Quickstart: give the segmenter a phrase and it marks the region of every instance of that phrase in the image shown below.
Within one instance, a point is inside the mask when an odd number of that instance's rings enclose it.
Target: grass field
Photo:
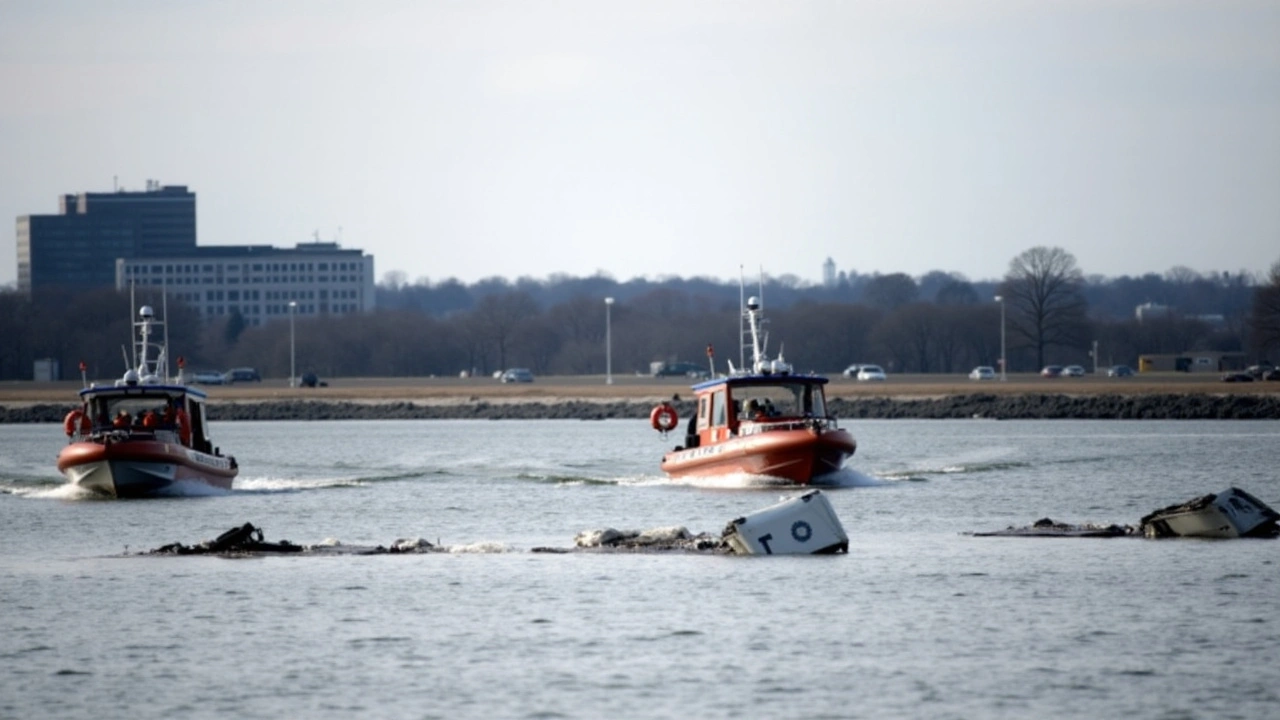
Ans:
[[[290,388],[284,378],[223,386],[201,386],[213,401],[255,401],[279,399],[314,399],[377,402],[408,401],[420,403],[466,402],[481,399],[492,402],[552,402],[560,400],[662,400],[677,394],[688,397],[690,384],[682,379],[615,375],[611,385],[601,376],[545,376],[532,383],[504,384],[490,378],[331,378],[327,388]],[[1216,374],[1159,373],[1127,378],[1088,376],[1081,378],[1043,378],[1033,374],[1011,374],[1007,381],[971,381],[962,375],[891,375],[886,382],[862,383],[840,377],[832,378],[827,391],[830,398],[883,397],[930,397],[983,393],[999,395],[1038,394],[1094,395],[1099,394],[1280,394],[1280,382],[1223,383]],[[66,380],[54,383],[0,382],[0,405],[73,402],[82,384]]]

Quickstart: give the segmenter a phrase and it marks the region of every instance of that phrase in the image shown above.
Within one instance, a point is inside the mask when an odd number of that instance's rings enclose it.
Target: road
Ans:
[[[201,386],[213,401],[253,401],[293,398],[379,402],[400,401],[447,403],[482,399],[493,402],[552,402],[560,400],[657,400],[690,395],[690,384],[682,379],[615,375],[611,385],[601,375],[589,376],[550,376],[537,378],[535,382],[504,384],[490,378],[334,378],[326,388],[290,388],[284,378],[222,386]],[[892,375],[884,382],[862,383],[836,376],[827,387],[830,398],[885,397],[930,397],[984,393],[999,395],[1030,394],[1094,395],[1099,394],[1280,394],[1280,382],[1224,383],[1215,374],[1157,373],[1128,378],[1089,376],[1078,378],[1042,378],[1034,374],[1012,374],[1007,381],[972,381],[961,375]],[[8,381],[0,384],[0,405],[72,402],[82,385],[77,381],[46,383]]]

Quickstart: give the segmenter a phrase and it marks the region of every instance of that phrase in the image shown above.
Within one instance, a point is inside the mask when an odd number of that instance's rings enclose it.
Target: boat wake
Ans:
[[[884,479],[872,476],[850,468],[842,468],[841,470],[816,478],[811,482],[811,486],[825,488],[876,487],[886,485],[890,483]]]
[[[910,481],[923,482],[937,477],[977,475],[1023,469],[1032,466],[1027,461],[1007,460],[1008,451],[1001,448],[986,448],[963,453],[958,457],[923,458],[904,468],[888,470],[878,475],[884,481]]]
[[[15,496],[23,498],[68,501],[114,499],[106,496],[67,482],[59,480],[37,485],[5,487],[5,491]]]
[[[529,473],[525,472],[517,475],[516,480],[528,481],[536,483],[563,486],[608,485],[617,485],[622,483],[615,479],[573,475],[547,474]]]
[[[238,479],[233,492],[238,493],[266,494],[277,493],[290,493],[321,489],[362,487],[373,484],[419,478],[427,474],[419,471],[347,477],[309,478],[260,477],[243,477]]]

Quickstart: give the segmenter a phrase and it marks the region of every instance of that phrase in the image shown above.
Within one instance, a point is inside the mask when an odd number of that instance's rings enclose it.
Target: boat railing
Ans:
[[[743,436],[768,432],[792,430],[813,430],[822,431],[839,428],[835,418],[804,417],[806,418],[786,418],[745,421],[740,422],[738,428],[738,435]]]

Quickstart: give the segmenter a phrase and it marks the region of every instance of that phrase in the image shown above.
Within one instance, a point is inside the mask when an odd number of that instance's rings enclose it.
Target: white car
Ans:
[[[534,381],[534,376],[530,370],[523,368],[512,368],[502,373],[499,379],[503,383],[526,383]]]
[[[1083,377],[1085,374],[1085,370],[1082,366],[1076,365],[1070,365],[1063,368],[1060,376],[1067,377]]]
[[[221,371],[209,370],[201,370],[192,374],[191,381],[196,384],[209,385],[222,385],[226,383],[225,375]]]
[[[876,365],[862,365],[856,375],[856,379],[861,382],[872,381],[885,381],[886,375],[882,368]]]
[[[977,366],[969,374],[969,378],[972,380],[990,380],[995,379],[996,375],[993,367],[989,366]]]

